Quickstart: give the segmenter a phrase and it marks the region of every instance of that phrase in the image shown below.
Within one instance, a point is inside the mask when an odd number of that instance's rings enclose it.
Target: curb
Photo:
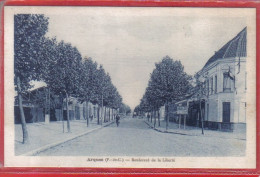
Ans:
[[[48,149],[59,145],[69,141],[85,135],[92,132],[102,128],[105,127],[106,127],[114,123],[114,121],[111,122],[103,126],[99,127],[86,131],[82,133],[80,133],[72,137],[67,138],[63,140],[49,144],[43,146],[39,148],[23,154],[19,155],[20,156],[34,156],[39,153]]]
[[[197,135],[187,134],[183,133],[173,132],[169,132],[165,130],[165,131],[160,130],[156,128],[155,128],[145,121],[144,121],[149,127],[149,128],[153,129],[158,132],[164,133],[168,133],[182,135],[195,136],[199,136]]]
[[[155,128],[145,121],[144,121],[149,127],[150,128],[158,132],[165,133],[176,134],[180,135],[195,136],[202,136],[202,135],[190,134],[175,132],[169,132],[165,130],[165,131],[160,130],[156,128]],[[242,138],[221,138],[224,139],[233,139],[242,140],[246,141],[246,139]],[[211,136],[203,135],[204,137],[213,137]],[[220,138],[222,137],[217,137]]]

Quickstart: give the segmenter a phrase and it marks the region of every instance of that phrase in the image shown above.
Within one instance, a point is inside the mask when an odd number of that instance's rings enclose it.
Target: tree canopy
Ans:
[[[153,109],[158,109],[167,102],[176,102],[184,98],[189,91],[191,87],[190,81],[191,77],[184,72],[184,68],[180,61],[176,61],[169,57],[170,56],[165,56],[160,62],[155,64],[155,68],[151,74],[149,82],[143,97],[140,102],[136,109],[141,110],[145,112],[149,112]]]
[[[17,87],[17,78],[19,78],[20,82],[21,91],[25,91],[32,86],[28,83],[32,80],[39,80],[39,75],[40,65],[39,65],[42,53],[42,45],[44,37],[48,30],[48,19],[43,15],[18,14],[14,16],[14,72],[15,76],[14,80]]]

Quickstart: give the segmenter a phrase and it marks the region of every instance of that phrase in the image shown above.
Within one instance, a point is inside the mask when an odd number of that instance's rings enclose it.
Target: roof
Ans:
[[[47,87],[47,84],[45,82],[41,81],[32,80],[31,82],[30,80],[30,84],[32,87],[32,88],[28,90],[30,91],[37,90],[38,88]]]
[[[247,27],[245,27],[242,31],[237,34],[233,39],[228,42],[209,59],[203,68],[204,68],[214,62],[219,59],[224,59],[234,57],[246,57],[247,55],[246,47],[247,45]]]
[[[193,98],[191,97],[195,94],[191,94],[187,95],[181,100],[175,103],[175,104],[179,104],[185,102],[186,102],[191,98]]]

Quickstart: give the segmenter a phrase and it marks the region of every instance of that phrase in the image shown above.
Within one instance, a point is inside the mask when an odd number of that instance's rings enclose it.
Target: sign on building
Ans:
[[[180,103],[177,107],[177,114],[188,114],[188,107],[181,104]]]

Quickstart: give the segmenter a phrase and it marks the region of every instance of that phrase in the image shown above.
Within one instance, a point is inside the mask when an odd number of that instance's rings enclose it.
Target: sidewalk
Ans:
[[[183,123],[179,129],[179,124],[173,122],[169,122],[168,130],[166,132],[166,121],[164,120],[160,121],[160,128],[158,125],[158,120],[156,121],[156,125],[154,129],[154,123],[146,120],[148,119],[144,119],[145,123],[151,128],[159,132],[165,133],[180,134],[180,135],[195,136],[214,137],[226,139],[231,139],[246,140],[246,133],[234,132],[225,132],[216,130],[212,130],[204,129],[204,134],[203,136],[201,128],[197,127],[189,126],[185,126],[185,130],[183,125]]]
[[[44,122],[36,123],[28,123],[27,126],[29,137],[29,144],[22,144],[22,128],[20,124],[15,124],[15,155],[33,155],[52,147],[73,139],[109,125],[113,123],[113,121],[105,123],[102,123],[102,126],[97,124],[96,118],[94,120],[90,122],[88,128],[87,125],[86,120],[76,120],[70,121],[70,127],[71,131],[69,134],[67,131],[67,123],[68,122],[64,121],[64,134],[63,131],[63,124],[61,121],[53,122],[48,123],[50,124],[45,124]]]

